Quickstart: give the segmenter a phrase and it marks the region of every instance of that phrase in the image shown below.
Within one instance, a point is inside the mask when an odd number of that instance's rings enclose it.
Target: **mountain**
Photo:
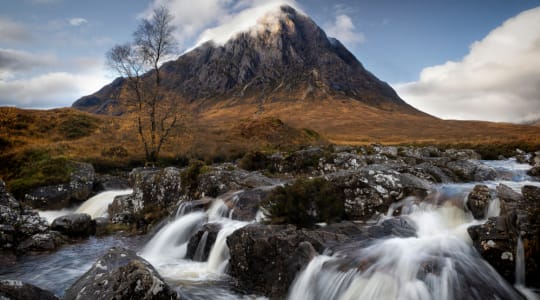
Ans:
[[[257,26],[235,36],[223,45],[217,45],[212,42],[208,42],[181,56],[176,60],[162,64],[163,82],[166,88],[200,111],[205,111],[214,105],[231,107],[246,104],[255,104],[258,108],[258,112],[264,111],[267,103],[330,99],[335,101],[353,99],[369,106],[385,110],[398,111],[414,114],[421,114],[402,100],[390,86],[377,78],[363,67],[361,63],[337,40],[329,37],[313,20],[288,6],[281,6],[278,14],[271,13],[259,20]],[[94,94],[77,100],[72,107],[85,111],[100,114],[123,114],[122,101],[115,96],[124,81],[118,79]]]

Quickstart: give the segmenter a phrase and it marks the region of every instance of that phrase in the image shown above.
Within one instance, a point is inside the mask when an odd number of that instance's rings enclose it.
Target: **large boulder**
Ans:
[[[200,230],[191,237],[188,243],[186,257],[187,259],[191,259],[195,261],[207,261],[209,255],[212,248],[215,243],[217,236],[222,227],[220,223],[209,223],[204,225]]]
[[[172,167],[162,169],[150,168],[138,168],[133,170],[130,174],[130,180],[133,187],[133,193],[130,195],[116,197],[113,202],[108,208],[108,212],[114,224],[120,222],[129,223],[137,221],[139,215],[144,215],[145,222],[150,223],[158,220],[172,213],[177,202],[184,198],[181,182],[181,170]]]
[[[67,300],[84,299],[164,299],[162,300],[178,299],[178,294],[168,286],[157,272],[147,261],[142,258],[137,256],[133,251],[119,248],[111,248],[106,254],[97,260],[91,268],[70,287],[67,289],[63,299]]]
[[[472,214],[475,219],[482,219],[484,218],[490,202],[491,200],[491,193],[489,189],[486,185],[476,185],[473,189],[469,194],[467,198],[466,206],[470,210]]]
[[[44,300],[60,300],[54,294],[50,292],[33,285],[19,281],[15,280],[0,280],[0,299],[23,300],[37,299]]]
[[[47,231],[49,232],[35,234],[19,243],[17,247],[17,251],[21,253],[32,253],[44,251],[52,251],[69,242],[67,237],[56,231]]]
[[[96,222],[92,219],[90,215],[82,213],[78,213],[59,217],[54,220],[51,225],[51,229],[72,237],[86,237],[95,234],[96,230]]]
[[[298,230],[294,226],[268,225],[252,224],[237,230],[226,239],[230,254],[228,273],[236,279],[236,283],[241,290],[265,295],[271,298],[283,298],[286,294],[289,287],[300,270],[304,268],[315,255],[322,253],[324,249],[333,243],[341,242],[347,239],[346,235],[325,231]]]
[[[78,162],[71,162],[71,167],[74,169],[71,173],[69,182],[55,185],[39,187],[27,192],[24,197],[24,202],[28,204],[34,208],[51,210],[65,208],[70,206],[75,203],[79,203],[84,201],[91,197],[94,193],[93,188],[94,187],[95,173],[93,166],[91,164]]]
[[[540,177],[540,165],[536,166],[534,166],[530,169],[527,172],[528,175],[536,177]]]
[[[391,204],[404,198],[412,195],[421,196],[425,196],[431,187],[430,183],[411,174],[405,173],[400,173],[383,165],[371,165],[356,171],[343,171],[323,176],[328,180],[342,188],[345,194],[345,211],[349,219],[360,220],[367,220],[378,214],[386,213]]]
[[[253,189],[237,192],[233,196],[226,199],[225,204],[229,207],[230,211],[230,218],[235,220],[246,221],[251,221],[255,219],[257,214],[259,210],[260,204],[265,198],[272,190],[272,188],[256,188],[258,189]]]

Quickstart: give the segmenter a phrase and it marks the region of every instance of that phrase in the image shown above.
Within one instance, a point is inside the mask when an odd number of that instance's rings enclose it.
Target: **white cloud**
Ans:
[[[69,24],[73,26],[79,26],[89,22],[86,19],[82,18],[72,18],[68,20]]]
[[[365,41],[365,37],[363,33],[357,31],[355,26],[349,16],[344,14],[337,15],[335,21],[332,23],[324,25],[326,33],[330,36],[334,37],[341,41],[342,43],[352,45],[350,44],[354,44],[361,43]]]
[[[26,79],[7,81],[0,80],[0,106],[14,106],[28,108],[47,108],[69,106],[79,97],[95,92],[110,80],[98,72],[86,74],[76,74],[64,72],[53,72]]]
[[[395,85],[396,89],[403,99],[412,105],[426,112],[443,118],[458,119],[474,119],[494,121],[521,122],[540,118],[540,7],[523,12],[508,20],[488,34],[483,40],[473,43],[470,48],[470,52],[460,61],[449,61],[444,64],[426,68],[421,72],[419,81]]]
[[[295,0],[200,0],[196,1],[188,0],[154,0],[150,5],[140,16],[143,17],[148,17],[152,14],[152,9],[159,6],[164,6],[168,8],[175,17],[174,23],[177,27],[176,36],[181,46],[186,47],[191,46],[193,40],[199,42],[211,39],[222,41],[241,31],[247,30],[246,26],[254,25],[259,17],[262,16],[260,12],[274,8],[278,5],[287,4],[297,7]]]
[[[11,21],[10,19],[6,18],[0,16],[0,41],[5,42],[13,42],[18,43],[23,42],[27,42],[32,40],[32,35],[24,25],[17,22]]]

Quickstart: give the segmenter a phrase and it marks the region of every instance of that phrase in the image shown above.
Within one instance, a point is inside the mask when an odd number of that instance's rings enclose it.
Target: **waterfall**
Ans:
[[[353,248],[336,253],[331,257],[319,256],[312,260],[297,278],[290,291],[289,299],[321,300],[326,299],[429,299],[446,300],[470,297],[475,298],[484,298],[488,295],[495,298],[506,299],[519,298],[514,289],[510,286],[482,259],[472,247],[466,230],[468,226],[478,223],[460,208],[449,205],[435,205],[423,203],[411,205],[406,209],[411,212],[408,216],[417,229],[417,237],[378,239],[365,248],[357,249]]]
[[[525,272],[526,274],[525,265],[525,257],[524,248],[521,236],[518,237],[518,238],[516,250],[515,271],[515,283],[516,285],[525,286]]]
[[[146,245],[141,252],[140,255],[154,265],[158,265],[186,257],[187,243],[192,234],[206,221],[207,215],[203,212],[194,212],[181,217],[163,227]]]
[[[131,188],[126,190],[122,190],[106,191],[98,194],[90,198],[84,202],[77,208],[66,208],[59,210],[41,211],[37,211],[41,217],[45,218],[50,225],[58,217],[67,215],[75,213],[85,213],[90,215],[94,219],[100,217],[107,217],[108,213],[107,214],[108,207],[114,200],[116,196],[132,194]]]
[[[107,213],[108,207],[114,200],[116,196],[123,195],[131,194],[133,190],[129,189],[128,190],[108,191],[103,192],[96,195],[90,198],[83,203],[77,209],[74,213],[85,213],[90,215],[94,219],[100,217],[107,217]]]
[[[205,249],[208,236],[208,231],[204,231],[198,244],[195,252],[193,258],[194,261],[203,261],[204,252],[204,248]]]
[[[210,252],[207,264],[208,270],[215,273],[224,273],[230,254],[226,242],[227,237],[233,233],[236,230],[250,223],[246,222],[228,220],[222,222],[222,228],[217,235],[216,240]]]

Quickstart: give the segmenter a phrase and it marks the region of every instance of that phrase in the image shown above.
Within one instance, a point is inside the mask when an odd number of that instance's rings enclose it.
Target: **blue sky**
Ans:
[[[499,48],[500,44],[490,43],[488,37],[510,19],[517,18],[514,30],[535,26],[536,7],[540,7],[540,1],[477,0],[473,1],[377,1],[269,0],[147,0],[113,1],[95,0],[91,1],[73,0],[0,0],[0,105],[42,108],[68,106],[79,97],[95,91],[114,77],[103,65],[106,51],[116,43],[129,41],[139,19],[147,15],[153,5],[167,5],[174,12],[179,30],[177,36],[183,49],[193,47],[207,29],[222,26],[231,20],[243,17],[242,11],[253,10],[272,2],[289,2],[311,16],[328,34],[341,40],[373,74],[393,85],[405,100],[426,111],[445,118],[478,119],[501,121],[519,121],[540,118],[540,93],[529,92],[524,95],[509,95],[506,90],[496,95],[482,95],[482,99],[493,98],[499,106],[508,98],[506,105],[519,102],[521,111],[515,114],[507,112],[505,104],[498,112],[471,113],[479,106],[478,89],[472,88],[471,93],[453,92],[442,82],[435,84],[433,79],[443,73],[460,74],[471,64],[467,60],[475,45],[492,45]],[[526,53],[529,61],[536,61],[540,54],[534,46],[536,37],[540,41],[540,25],[537,29],[526,33],[531,45]],[[531,74],[511,74],[523,61],[508,66],[508,77],[531,76]],[[527,83],[540,85],[539,73],[531,69],[533,81]],[[519,14],[532,8],[534,14],[528,17]],[[457,66],[449,70],[448,62],[455,62]],[[517,88],[508,82],[508,91]],[[455,103],[456,107],[449,107],[445,101]],[[516,50],[508,53],[524,55]],[[499,55],[494,61],[506,59]],[[449,83],[459,88],[459,82]],[[484,57],[480,51],[475,57]],[[498,33],[514,36],[510,29],[510,33]],[[485,65],[494,63],[486,60]],[[455,95],[455,99],[446,95]]]

